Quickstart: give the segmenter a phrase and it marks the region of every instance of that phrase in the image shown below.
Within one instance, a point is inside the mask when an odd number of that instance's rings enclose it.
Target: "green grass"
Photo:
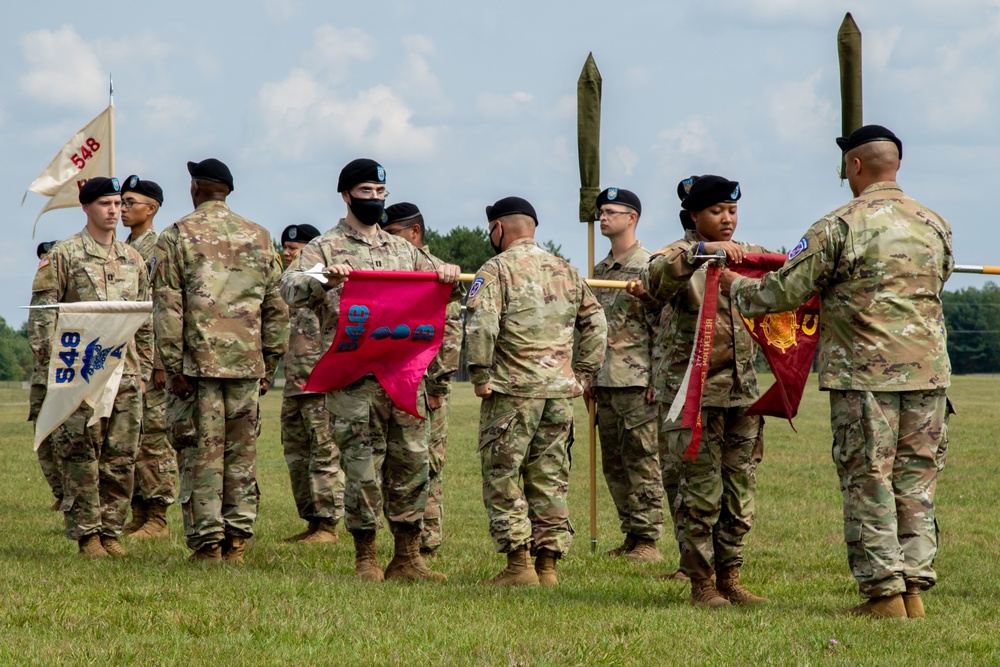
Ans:
[[[503,557],[493,553],[481,500],[476,443],[478,404],[469,385],[456,385],[446,473],[446,543],[432,566],[450,576],[447,584],[368,584],[354,580],[351,540],[333,546],[304,547],[280,542],[303,527],[294,510],[279,442],[279,397],[275,392],[263,400],[264,430],[259,444],[260,516],[244,568],[208,568],[187,564],[178,508],[170,509],[171,538],[153,544],[124,541],[130,557],[118,562],[92,562],[76,557],[76,545],[63,538],[61,515],[47,510],[52,501],[31,450],[26,391],[0,388],[0,664],[273,665],[331,664],[606,665],[855,665],[1000,664],[1000,511],[1000,417],[996,408],[1000,379],[958,378],[951,392],[959,413],[954,419],[948,465],[940,480],[937,502],[943,539],[938,558],[939,585],[924,597],[929,618],[922,621],[876,621],[838,617],[835,611],[859,602],[842,545],[840,496],[830,453],[827,398],[810,383],[794,433],[785,422],[768,420],[765,459],[759,469],[757,522],[749,537],[744,579],[750,589],[774,601],[766,607],[712,611],[690,608],[684,584],[658,581],[651,576],[676,565],[675,547],[661,541],[665,564],[642,566],[589,553],[586,429],[579,426],[570,499],[578,541],[560,565],[558,589],[495,590],[479,583],[503,567]],[[599,547],[602,552],[621,541],[610,500],[599,475]],[[391,554],[391,539],[385,531],[379,535],[380,558],[385,565]],[[586,424],[580,404],[578,425]]]

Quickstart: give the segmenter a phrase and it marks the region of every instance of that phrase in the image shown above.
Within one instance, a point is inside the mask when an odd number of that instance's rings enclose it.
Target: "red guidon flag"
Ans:
[[[796,415],[818,342],[819,298],[815,296],[796,311],[765,315],[757,318],[742,318],[749,333],[761,347],[775,377],[775,383],[746,413],[782,417],[790,420]],[[681,426],[692,430],[691,440],[683,459],[693,461],[697,458],[702,432],[701,402],[707,375],[717,321],[718,287],[722,266],[710,265],[707,269],[705,294],[699,313],[699,320],[691,360],[681,385],[668,414],[671,421],[681,415]],[[726,267],[743,276],[756,278],[782,267],[787,257],[781,254],[748,253],[741,264],[732,264]]]
[[[352,270],[342,290],[337,333],[330,348],[315,366],[303,388],[311,392],[331,392],[342,388],[372,372],[398,408],[420,419],[416,404],[419,384],[443,340],[446,306],[454,285],[439,283],[437,274],[432,272],[368,271]]]

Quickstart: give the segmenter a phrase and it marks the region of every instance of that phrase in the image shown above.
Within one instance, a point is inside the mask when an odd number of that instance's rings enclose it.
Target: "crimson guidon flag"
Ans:
[[[775,377],[775,383],[746,413],[782,417],[790,421],[796,415],[818,342],[820,299],[815,296],[797,310],[751,318],[742,317],[745,327],[762,349]],[[691,440],[683,458],[692,462],[697,459],[702,431],[701,404],[717,321],[718,287],[722,266],[710,265],[707,269],[705,294],[699,315],[691,362],[668,418],[675,419],[676,412],[681,406],[677,404],[683,394],[683,410],[681,414],[681,426],[692,430]],[[757,278],[782,267],[787,258],[784,254],[747,253],[741,264],[731,264],[726,267],[745,277]]]
[[[353,270],[342,289],[337,332],[332,345],[313,369],[303,389],[312,392],[331,392],[342,388],[372,372],[398,408],[421,419],[416,403],[419,384],[443,341],[446,306],[454,285],[438,282],[438,274],[431,272],[379,271]]]

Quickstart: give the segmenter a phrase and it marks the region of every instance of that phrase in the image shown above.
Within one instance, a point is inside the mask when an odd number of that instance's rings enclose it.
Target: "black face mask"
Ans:
[[[350,195],[349,207],[356,218],[363,224],[367,226],[373,226],[382,220],[383,216],[385,203],[383,199],[357,199]]]
[[[495,255],[499,255],[502,251],[502,247],[498,244],[494,244],[492,240],[492,233],[489,233],[488,238],[492,248],[493,248]],[[499,240],[502,244],[503,232],[502,227]]]

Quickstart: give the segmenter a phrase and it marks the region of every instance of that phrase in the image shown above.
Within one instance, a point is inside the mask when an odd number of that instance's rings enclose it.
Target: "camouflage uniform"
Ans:
[[[165,505],[173,504],[177,497],[177,479],[178,469],[176,455],[167,438],[165,416],[167,390],[154,387],[151,373],[145,378],[146,388],[143,397],[143,413],[141,433],[135,468],[134,498]],[[153,255],[159,235],[151,228],[136,239],[129,236],[126,243],[138,251],[146,263],[150,276],[155,266]],[[149,354],[154,358],[153,369],[163,367],[150,349]]]
[[[332,435],[332,416],[325,406],[325,395],[305,392],[302,388],[313,368],[325,351],[320,336],[319,320],[309,308],[291,308],[290,313],[291,333],[285,359],[285,378],[281,414],[281,434],[285,460],[288,467],[293,495],[299,516],[309,522],[325,519],[336,524],[344,515],[344,474],[341,468],[340,450]]]
[[[426,505],[429,468],[428,455],[429,424],[398,409],[371,373],[350,385],[326,395],[327,407],[334,416],[333,438],[341,448],[341,462],[346,478],[344,494],[346,526],[353,533],[381,528],[383,511],[393,532],[421,530]],[[360,270],[435,271],[429,259],[410,243],[376,228],[375,236],[370,239],[355,231],[342,218],[338,225],[304,247],[281,278],[281,294],[291,308],[312,308],[319,318],[324,350],[329,348],[336,334],[342,288],[326,289],[314,278],[298,273],[319,263],[325,266],[344,264]],[[424,404],[424,386],[421,382],[417,405]],[[451,299],[458,300],[460,293],[457,285]]]
[[[598,425],[600,430],[603,473],[620,519],[622,533],[657,541],[662,534],[663,514],[663,491],[657,441],[657,406],[646,402],[646,391],[651,383],[651,347],[654,334],[651,319],[642,300],[619,289],[596,289],[595,295],[602,305],[608,324],[608,343],[604,362],[595,379]],[[651,254],[636,242],[619,262],[610,254],[595,266],[594,278],[610,280],[638,280]]]
[[[691,230],[683,238],[655,254],[643,275],[643,284],[650,297],[669,308],[670,316],[660,333],[664,346],[654,378],[661,407],[661,443],[670,451],[671,461],[679,467],[679,483],[673,511],[680,552],[680,569],[692,579],[703,580],[724,569],[742,566],[744,537],[753,525],[756,469],[763,453],[761,417],[745,415],[746,409],[756,401],[759,394],[754,364],[757,348],[728,298],[719,295],[716,330],[702,401],[703,432],[699,454],[694,462],[681,459],[690,443],[691,429],[681,428],[680,420],[666,421],[666,412],[677,394],[692,355],[699,310],[704,297],[707,265],[697,258],[698,238]],[[761,246],[739,243],[747,252],[766,252]]]
[[[67,539],[76,540],[95,534],[116,538],[121,534],[132,494],[134,466],[140,431],[141,415],[140,378],[148,374],[152,362],[149,356],[151,329],[144,325],[127,349],[123,375],[110,416],[89,427],[85,425],[93,414],[93,409],[84,403],[48,437],[60,470],[63,493],[61,509],[64,513]],[[88,229],[58,243],[41,263],[33,285],[31,306],[88,301],[143,301],[149,299],[150,289],[146,269],[139,253],[115,239],[107,250],[95,241]],[[29,336],[39,369],[48,369],[52,338],[56,328],[57,310],[32,310],[29,316]]]
[[[224,201],[207,201],[164,231],[158,240],[154,276],[154,318],[156,349],[170,385],[173,377],[183,373],[196,391],[186,400],[169,393],[166,411],[167,428],[180,455],[182,507],[187,545],[195,551],[221,542],[224,537],[250,538],[258,509],[259,493],[256,481],[256,438],[259,432],[258,393],[261,379],[271,379],[288,340],[288,315],[277,288],[281,267],[268,231],[232,212]]]
[[[428,396],[443,397],[443,405],[435,410],[428,408],[428,417],[430,424],[428,448],[429,454],[429,470],[428,495],[421,538],[421,549],[427,552],[433,552],[441,546],[443,539],[442,527],[443,513],[443,494],[442,471],[445,463],[451,378],[458,369],[463,330],[460,301],[454,300],[448,303],[444,336],[441,347],[426,371],[425,389]],[[421,251],[437,269],[443,261],[431,254],[427,246],[422,246]]]
[[[607,326],[604,312],[588,286],[571,265],[541,249],[531,238],[521,238],[481,267],[471,288],[467,304],[467,361],[471,381],[477,385],[489,384],[493,394],[482,400],[479,439],[483,479],[483,497],[495,550],[506,554],[527,545],[563,556],[570,547],[573,531],[568,514],[567,498],[573,429],[572,397],[579,396],[603,362],[606,346]],[[580,332],[578,359],[573,366],[574,327]],[[517,483],[523,479],[523,492]]]
[[[781,269],[758,280],[736,279],[731,290],[740,311],[749,316],[792,310],[818,292],[821,297],[819,362],[821,388],[830,391],[833,452],[844,500],[844,531],[850,566],[863,597],[881,597],[903,592],[909,584],[926,590],[937,581],[933,566],[937,543],[934,497],[937,475],[946,461],[948,404],[945,392],[951,381],[940,293],[954,266],[950,225],[941,217],[905,195],[893,181],[872,184],[856,198],[812,225]]]
[[[63,496],[61,477],[58,461],[55,457],[48,437],[40,443],[36,453],[41,470],[55,498],[60,504]],[[40,370],[36,360],[31,378],[29,397],[29,410],[28,421],[35,422],[39,413],[47,392],[46,381],[46,374]]]

